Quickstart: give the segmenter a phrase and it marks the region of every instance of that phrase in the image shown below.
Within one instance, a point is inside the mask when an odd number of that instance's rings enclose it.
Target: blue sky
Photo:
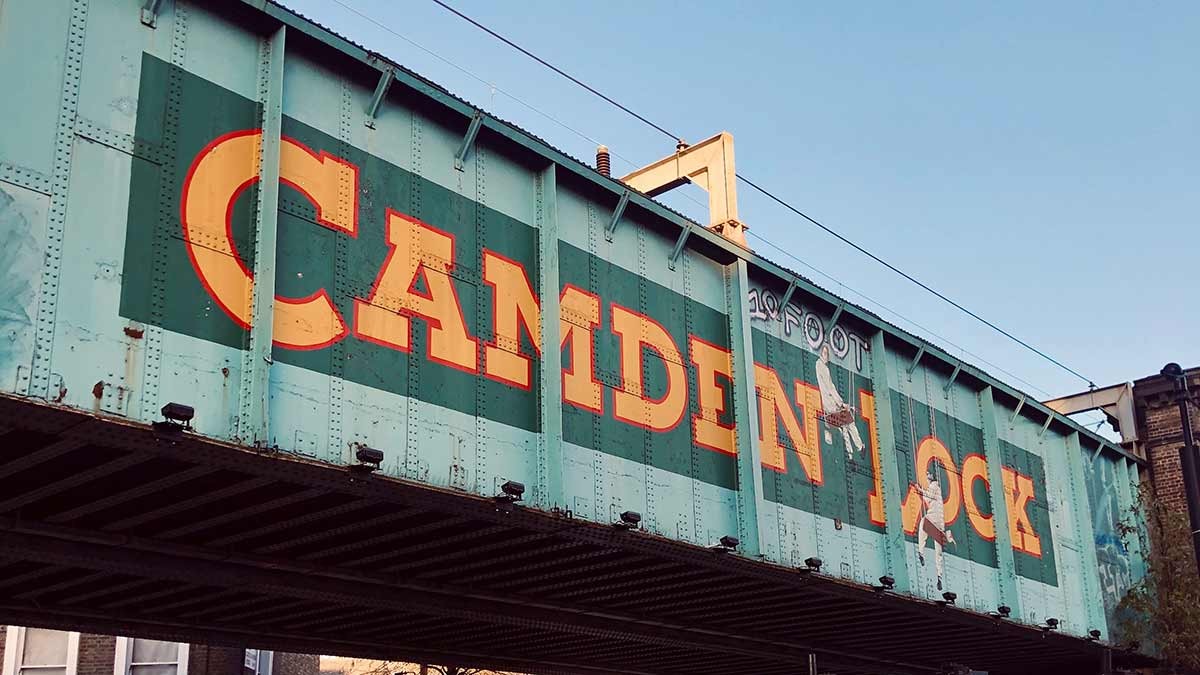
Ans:
[[[1200,88],[1200,3],[1034,2],[977,3],[611,2],[450,0],[452,5],[692,142],[726,129],[736,138],[738,170],[813,216],[1104,386],[1154,373],[1169,360],[1200,366]],[[597,139],[614,150],[614,173],[622,173],[674,151],[671,141],[426,0],[284,0],[290,7],[411,68],[500,117],[516,122],[578,158],[590,159]],[[754,249],[1041,398],[1084,390],[1087,384],[1000,336],[743,186],[739,190],[740,218],[799,262],[752,238]],[[666,201],[702,222],[708,222],[702,191],[690,186]]]

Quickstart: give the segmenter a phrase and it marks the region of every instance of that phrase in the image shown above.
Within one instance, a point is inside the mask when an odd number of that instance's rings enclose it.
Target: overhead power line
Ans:
[[[437,4],[452,13],[520,52],[544,66],[642,122],[677,141],[681,138],[629,108],[547,61],[543,59],[511,40],[465,14],[441,0],[432,0]]]
[[[799,209],[778,195],[739,173],[737,178],[753,189],[869,258],[941,300],[1047,361],[1094,387],[1092,380],[1043,351],[925,283]],[[431,0],[437,5],[575,84],[622,111],[675,141],[679,141],[682,137],[649,119],[503,35],[452,6],[443,0]],[[533,107],[506,93],[511,98],[536,111]],[[776,248],[783,250],[764,238],[757,237]],[[339,4],[352,10],[339,0],[335,0]],[[430,50],[417,46],[432,54]],[[383,25],[371,19],[376,25]]]

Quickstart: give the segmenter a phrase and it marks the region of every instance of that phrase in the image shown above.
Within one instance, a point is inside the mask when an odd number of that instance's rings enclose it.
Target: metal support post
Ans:
[[[1194,552],[1196,562],[1200,566],[1200,468],[1198,468],[1190,413],[1188,384],[1186,374],[1178,364],[1170,363],[1162,369],[1161,374],[1173,383],[1175,398],[1178,404],[1183,440],[1183,446],[1179,449]]]
[[[739,258],[735,263],[726,267],[726,304],[729,316],[733,396],[733,406],[736,441],[738,484],[737,500],[739,532],[742,553],[757,558],[762,552],[762,529],[759,514],[759,505],[763,491],[761,460],[761,450],[757,441],[758,426],[752,336],[748,294],[749,286],[746,260]]]
[[[560,505],[566,508],[562,476],[562,395],[559,350],[561,332],[559,294],[559,241],[556,196],[556,167],[552,164],[537,177],[536,195],[537,201],[539,295],[541,300],[540,324],[539,403],[541,430],[538,440],[539,447],[537,505],[545,511]]]
[[[1017,591],[1015,561],[1009,524],[1009,518],[1003,484],[1003,461],[997,427],[998,409],[995,404],[992,386],[987,386],[979,394],[984,449],[988,470],[989,499],[991,503],[998,565],[999,595],[1001,604],[1011,608],[1013,616],[1021,617],[1020,598]]]
[[[277,241],[283,82],[286,28],[282,26],[263,44],[260,68],[259,98],[262,104],[262,130],[260,144],[258,197],[252,233],[253,261],[253,276],[251,296],[251,322],[248,345],[243,361],[238,437],[246,444],[269,445],[269,408],[270,366],[272,362],[273,329]]]
[[[908,555],[903,554],[898,561],[894,556],[896,551],[907,551],[901,508],[902,499],[900,471],[894,427],[890,381],[884,331],[878,331],[872,337],[870,354],[871,362],[872,388],[875,396],[875,442],[879,450],[880,467],[883,490],[882,498],[885,517],[885,572],[895,579],[895,591],[904,593],[909,591]]]
[[[1108,634],[1107,621],[1103,612],[1103,604],[1093,600],[1101,597],[1099,573],[1100,569],[1096,553],[1095,538],[1089,504],[1086,483],[1087,479],[1084,464],[1084,452],[1081,446],[1078,432],[1073,432],[1066,437],[1067,461],[1070,481],[1072,514],[1079,540],[1079,547],[1082,558],[1082,583],[1083,603],[1086,609],[1087,626],[1083,630],[1099,629],[1106,638]]]

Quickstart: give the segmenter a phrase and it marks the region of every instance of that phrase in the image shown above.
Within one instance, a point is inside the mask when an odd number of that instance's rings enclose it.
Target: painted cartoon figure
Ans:
[[[841,434],[848,457],[853,458],[856,453],[863,450],[864,445],[855,422],[855,409],[844,402],[833,381],[829,366],[830,354],[829,346],[826,344],[821,347],[815,369],[818,387],[820,394],[826,427],[825,439],[828,444],[832,442],[830,428],[836,428]]]
[[[935,475],[928,471],[926,475],[927,484],[923,488],[919,483],[915,486],[922,500],[923,512],[917,524],[918,538],[918,558],[921,565],[926,564],[923,553],[927,539],[933,540],[935,566],[937,577],[937,589],[942,591],[943,585],[942,580],[944,569],[944,561],[943,548],[946,543],[956,544],[952,533],[946,529],[944,513],[942,491]]]

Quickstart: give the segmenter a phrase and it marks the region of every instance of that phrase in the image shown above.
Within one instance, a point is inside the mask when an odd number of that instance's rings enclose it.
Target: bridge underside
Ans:
[[[821,672],[856,673],[936,672],[950,662],[993,673],[1098,672],[1105,647],[1099,644],[676,542],[525,509],[500,507],[491,500],[377,476],[352,479],[346,469],[285,454],[243,448],[7,397],[0,397],[0,621],[199,642],[485,667],[534,673],[609,673],[759,675],[804,673],[813,653]]]

